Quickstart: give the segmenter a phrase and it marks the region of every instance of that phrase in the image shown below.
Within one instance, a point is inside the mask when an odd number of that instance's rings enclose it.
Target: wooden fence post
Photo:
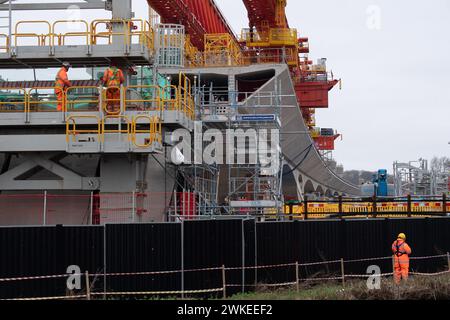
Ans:
[[[225,300],[226,296],[226,272],[225,267],[226,266],[222,265],[222,272],[223,288],[223,297]]]
[[[448,268],[450,272],[450,254],[448,251],[447,254],[447,256]]]
[[[89,273],[87,270],[85,273],[86,295],[86,299],[88,300],[91,300],[90,283],[89,278]]]

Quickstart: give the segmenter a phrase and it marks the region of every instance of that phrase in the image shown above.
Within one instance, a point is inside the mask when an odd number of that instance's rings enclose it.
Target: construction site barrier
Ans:
[[[401,201],[377,200],[370,202],[365,201],[347,200],[311,202],[307,201],[307,210],[305,210],[305,203],[289,204],[284,205],[284,215],[297,219],[320,218],[326,218],[335,215],[343,216],[360,217],[374,216],[379,217],[391,217],[395,216],[400,217],[408,216],[421,217],[429,217],[435,215],[447,215],[450,211],[450,204],[447,200],[447,196],[443,196],[441,201],[435,201],[436,197],[432,200],[413,200]]]
[[[223,298],[227,298],[227,288],[234,287],[241,287],[244,291],[244,287],[251,288],[264,287],[295,287],[296,291],[300,293],[300,286],[301,282],[320,282],[339,281],[345,288],[346,280],[351,279],[375,277],[392,277],[395,271],[376,274],[371,273],[363,274],[348,274],[345,270],[345,264],[356,262],[372,262],[382,260],[393,260],[393,256],[387,257],[382,257],[352,260],[346,260],[342,259],[330,261],[324,261],[300,264],[299,262],[284,264],[277,264],[260,266],[228,267],[224,265],[220,267],[203,268],[180,270],[157,271],[145,272],[111,273],[95,273],[91,274],[87,271],[81,274],[69,274],[23,277],[0,278],[0,283],[18,282],[47,279],[64,279],[76,276],[84,278],[84,288],[78,291],[82,291],[76,294],[72,292],[63,296],[56,296],[0,299],[1,301],[10,300],[49,300],[72,299],[85,299],[90,300],[96,296],[105,299],[109,296],[132,296],[153,295],[157,296],[170,295],[176,295],[182,298],[186,295],[212,293],[221,293]],[[220,272],[222,285],[221,287],[191,290],[187,289],[177,290],[115,291],[97,290],[93,289],[91,278],[123,277],[140,276],[146,275],[151,276],[173,274],[183,274],[187,273],[198,272],[203,275],[207,272],[211,271]],[[292,281],[264,283],[259,282],[255,277],[254,283],[241,283],[239,284],[227,282],[227,272],[238,270],[284,269],[288,267],[292,270]],[[332,264],[340,264],[340,275],[335,275],[304,278],[300,278],[300,268],[315,265],[327,265]],[[413,257],[417,260],[423,260],[439,258],[445,258],[446,264],[446,270],[437,272],[424,273],[412,270],[409,274],[413,276],[418,276],[435,277],[450,274],[450,253],[444,255],[440,255],[421,257]]]

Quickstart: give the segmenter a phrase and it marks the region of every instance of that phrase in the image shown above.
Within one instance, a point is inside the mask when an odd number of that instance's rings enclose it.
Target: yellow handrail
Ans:
[[[128,46],[130,43],[129,35],[130,37],[130,31],[127,27],[127,20],[113,19],[99,19],[91,21],[91,44],[97,44],[97,38],[108,38],[108,44],[112,44],[112,36],[123,36],[124,40],[124,44]],[[122,24],[124,32],[112,32],[112,24],[116,23]],[[98,32],[97,30],[99,25],[103,24],[106,26],[107,31]]]
[[[133,117],[132,124],[132,141],[135,146],[139,148],[147,148],[151,146],[155,141],[162,142],[162,138],[161,134],[162,126],[159,117],[152,117],[144,115],[140,115]],[[139,119],[145,119],[149,121],[149,129],[137,129],[137,123]],[[138,143],[137,140],[136,134],[149,134],[148,139],[144,139],[144,143],[142,144]]]
[[[164,85],[162,92],[162,97],[163,95],[162,101],[164,108],[164,110],[179,110],[180,106],[179,96],[179,92],[178,87],[177,87],[173,85],[166,85],[165,87]],[[166,98],[166,94],[168,94],[169,98]]]
[[[97,96],[92,96],[84,97],[85,99],[83,100],[70,100],[69,96],[71,91],[82,89],[90,89],[97,90],[97,94],[98,93],[99,87],[93,86],[74,86],[67,88],[65,91],[65,102],[64,106],[66,111],[70,111],[73,112],[77,110],[70,110],[72,105],[72,109],[74,104],[78,103],[84,103],[90,105],[92,104],[97,105],[97,112],[99,109],[98,107],[100,102],[99,95]],[[87,99],[88,98],[95,98],[93,99]],[[89,107],[88,110],[90,109]]]
[[[108,99],[107,96],[107,92],[110,90],[119,90],[121,96],[122,96],[124,87],[107,87],[102,90],[102,104],[103,104],[102,108],[106,115],[117,115],[121,114],[121,105],[120,105],[122,100],[121,98],[117,99]],[[114,104],[118,102],[119,103],[119,107],[118,111],[109,111],[107,107],[108,107],[108,103],[112,103]],[[126,111],[126,107],[124,106],[124,110],[122,111]]]
[[[18,106],[23,106],[23,110],[26,114],[28,111],[28,106],[29,108],[28,101],[28,95],[25,89],[21,88],[6,88],[6,90],[11,91],[19,91],[19,96],[21,92],[22,94],[23,92],[23,101],[0,101],[0,112],[16,112],[19,110],[3,110],[3,106],[9,106],[7,105]]]
[[[45,40],[48,36],[52,34],[52,29],[51,25],[48,21],[42,20],[23,20],[23,21],[16,22],[14,35],[15,39],[15,46],[17,46],[17,39],[22,37],[23,38],[37,37],[39,46],[45,45]],[[24,25],[26,24],[44,24],[48,27],[48,31],[46,34],[28,33],[19,33],[19,27],[20,25]]]
[[[161,94],[161,87],[154,85],[133,85],[131,86],[125,87],[126,92],[125,97],[125,101],[124,105],[126,110],[129,110],[133,108],[130,104],[143,103],[143,109],[141,110],[148,111],[162,111]],[[128,99],[127,94],[129,89],[141,89],[141,99]],[[143,90],[151,90],[151,97],[147,99],[144,99],[142,93]],[[146,103],[150,103],[151,105],[150,107],[146,107]],[[156,108],[152,106],[156,103]]]
[[[38,93],[38,90],[55,90],[55,87],[33,87],[28,90],[28,112],[32,112],[31,108],[34,104],[35,105],[37,106],[37,110],[33,110],[33,112],[41,112],[41,110],[39,110],[39,106],[47,104],[48,105],[53,105],[55,106],[55,110],[51,110],[46,112],[60,112],[57,110],[57,106],[60,101],[56,99],[57,100],[32,100],[33,95],[31,91],[36,91],[36,95],[38,96],[43,95],[50,95],[50,96],[54,95],[54,91],[52,94],[48,93],[42,94]],[[62,94],[62,98],[61,102],[62,106],[62,111],[66,110],[65,109],[65,91],[63,91]]]
[[[51,45],[54,46],[55,44],[55,38],[58,38],[58,45],[65,45],[65,39],[68,37],[84,37],[86,41],[86,45],[90,45],[90,36],[91,34],[89,28],[89,24],[84,20],[56,20],[52,25],[51,32],[52,36],[52,40]],[[80,23],[84,25],[85,27],[85,31],[75,32],[69,32],[61,34],[56,32],[56,27],[58,24],[62,24],[63,23]]]
[[[102,125],[102,142],[104,142],[105,137],[103,136],[107,133],[119,133],[117,134],[126,133],[127,135],[127,140],[130,141],[131,139],[131,125],[128,117],[124,115],[109,115],[111,116],[106,116],[103,118]],[[111,124],[111,123],[108,125],[117,125],[118,129],[106,129],[107,121],[110,119],[117,119],[119,123]],[[122,119],[124,119],[126,124],[126,129],[121,129]]]
[[[0,51],[3,50],[5,50],[3,51],[7,53],[9,52],[10,44],[10,39],[8,35],[4,34],[0,34],[0,38],[4,38],[5,40],[4,46],[0,46]]]
[[[75,142],[75,136],[81,133],[89,134],[93,134],[91,133],[97,134],[99,140],[97,141],[102,141],[102,130],[100,118],[98,116],[90,115],[79,115],[75,116],[69,116],[66,120],[66,142],[69,143],[70,141],[70,137],[72,134],[72,142]],[[97,122],[97,130],[89,129],[83,129],[77,130],[76,125],[76,119],[95,119]],[[72,130],[70,127],[72,124]]]

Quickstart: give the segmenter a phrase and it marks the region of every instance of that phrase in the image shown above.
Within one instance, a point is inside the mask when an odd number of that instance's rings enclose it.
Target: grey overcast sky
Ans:
[[[450,57],[450,0],[421,1],[417,0],[316,0],[312,1],[288,0],[287,14],[290,26],[299,30],[300,35],[309,37],[311,50],[310,57],[314,61],[325,56],[328,60],[328,68],[333,71],[335,77],[342,78],[343,90],[335,89],[330,93],[330,109],[317,111],[317,125],[321,127],[333,127],[343,134],[343,141],[337,141],[334,157],[348,169],[358,169],[375,170],[384,167],[391,171],[393,160],[408,161],[423,158],[430,159],[434,156],[450,156]],[[246,10],[240,0],[215,0],[237,34],[248,25]],[[58,13],[41,11],[37,13],[22,12],[15,19],[42,19],[55,20],[64,18]],[[146,0],[133,0],[133,8],[137,17],[148,18]],[[10,79],[31,79],[30,71],[7,72],[2,71],[0,75]],[[90,20],[109,16],[103,11],[86,11],[81,18]],[[51,79],[53,75],[46,71],[38,71],[38,79]],[[66,12],[66,16],[73,17],[74,13]]]

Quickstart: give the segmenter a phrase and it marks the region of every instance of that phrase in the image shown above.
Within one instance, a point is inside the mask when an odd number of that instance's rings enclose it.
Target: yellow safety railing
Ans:
[[[123,39],[123,42],[127,47],[132,44],[135,38],[137,43],[144,45],[151,51],[154,47],[154,32],[149,22],[141,19],[130,19],[126,20],[118,19],[97,19],[89,23],[85,20],[58,20],[52,23],[44,20],[26,20],[17,22],[15,26],[14,39],[14,46],[20,46],[19,40],[22,38],[30,38],[36,40],[35,46],[61,46],[68,45],[68,38],[81,38],[84,45],[98,45],[101,39],[105,40],[106,44],[112,44],[112,39],[116,36]],[[32,25],[35,30],[40,26],[44,25],[46,30],[42,32],[34,32],[34,31],[26,32],[20,30],[23,25]],[[8,51],[11,40],[5,35],[0,35],[0,38],[6,38],[6,45],[0,47],[0,50]],[[69,31],[65,32],[60,30],[62,25],[69,27]],[[119,31],[113,31],[113,25],[119,24]]]
[[[204,39],[205,46],[204,57],[204,66],[227,66],[242,65],[242,53],[241,49],[239,45],[231,35],[227,33],[221,34],[205,34]]]
[[[122,134],[126,134],[127,136],[127,140],[131,142],[131,135],[132,131],[131,128],[132,126],[130,122],[128,117],[123,115],[113,115],[109,116],[105,116],[103,119],[102,124],[102,140],[100,140],[104,143],[105,139],[104,135],[110,133]],[[117,128],[115,129],[107,129],[106,125],[113,126],[117,126]],[[109,119],[110,120],[114,120],[114,119],[118,121],[115,123],[107,123]],[[121,128],[124,126],[126,128]]]
[[[146,46],[149,50],[153,51],[154,50],[155,36],[154,31],[149,22],[150,21],[145,21],[144,30],[141,36],[140,42],[141,44]]]
[[[357,214],[350,216],[356,218],[361,217],[366,218],[368,214],[375,214],[374,203],[366,202],[342,203],[342,212],[339,211],[339,203],[318,203],[310,202],[308,205],[308,218],[324,218],[329,217],[330,214],[337,214],[341,213],[346,214]],[[407,202],[385,202],[385,203],[376,203],[376,216],[381,218],[384,217],[403,217],[408,214],[408,206]],[[442,202],[424,201],[426,202],[416,202],[411,204],[411,212],[416,213],[413,217],[427,217],[426,213],[430,213],[443,212]],[[304,208],[304,204],[298,204],[294,205],[284,205],[284,214],[290,214],[295,219],[304,219],[305,212]],[[450,206],[448,206],[447,212],[450,212]],[[422,215],[417,215],[417,213],[425,213]],[[358,213],[364,214],[366,215],[357,215]]]
[[[269,34],[269,41],[271,45],[280,46],[298,46],[298,42],[297,31],[296,29],[282,28],[271,28]]]
[[[65,103],[64,105],[67,112],[92,111],[99,111],[100,98],[99,91],[99,87],[93,86],[73,86],[66,89],[65,94]],[[87,90],[93,93],[85,94],[79,91],[83,91]],[[75,91],[78,91],[76,96],[70,94]]]
[[[80,115],[76,116],[69,116],[66,120],[66,142],[69,143],[70,141],[70,137],[72,137],[72,142],[76,142],[76,136],[82,134],[96,134],[98,137],[98,142],[102,141],[102,127],[100,118],[98,116],[90,115]],[[97,124],[97,129],[78,129],[75,121],[79,119],[95,119]]]
[[[186,35],[185,42],[185,56],[186,66],[189,67],[197,67],[202,65],[203,63],[203,56],[201,52],[193,45],[190,39],[190,35]]]
[[[91,22],[91,44],[99,44],[98,41],[100,39],[107,39],[107,44],[112,44],[112,39],[116,36],[123,37],[123,42],[126,46],[130,45],[130,35],[129,24],[127,20],[113,19],[99,19]],[[123,31],[121,32],[113,32],[113,24],[120,24]],[[104,27],[104,31],[99,31],[102,25]]]
[[[28,107],[26,112],[61,112],[65,110],[65,92],[63,91],[61,100],[58,99],[54,91],[56,87],[34,87],[28,90]],[[62,105],[62,110],[57,110],[58,103]],[[47,92],[41,92],[45,90]]]
[[[296,29],[290,28],[269,28],[259,31],[252,31],[249,29],[243,29],[241,33],[241,37],[240,41],[245,42],[248,47],[267,47],[274,46],[285,47],[283,46],[292,47],[298,47],[298,34]]]
[[[56,20],[52,25],[51,30],[52,38],[51,45],[54,46],[56,45],[61,46],[67,45],[65,40],[68,38],[81,38],[85,40],[83,44],[88,45],[90,44],[90,38],[91,32],[90,34],[89,24],[84,20]],[[84,30],[75,32],[71,32],[61,33],[57,31],[57,25],[65,24],[66,26],[70,25],[77,24],[84,27]]]
[[[178,87],[177,87],[173,85],[166,85],[162,90],[162,98],[161,100],[164,110],[174,111],[179,109],[179,92]]]
[[[106,115],[118,115],[122,112],[121,107],[121,101],[122,101],[121,97],[123,93],[123,87],[107,87],[102,90],[102,108]],[[117,98],[113,96],[117,96],[118,95],[120,96]]]
[[[240,41],[246,43],[247,47],[266,47],[270,45],[269,40],[269,34],[268,32],[264,32],[252,31],[249,29],[243,29],[241,32],[241,36]]]
[[[9,52],[10,44],[10,40],[8,35],[4,34],[0,34],[0,52],[7,53]]]
[[[104,88],[93,86],[73,86],[66,89],[58,96],[55,91],[57,87],[34,87],[27,90],[24,88],[15,88],[10,90],[21,90],[23,98],[21,98],[17,101],[9,102],[13,100],[0,102],[0,112],[7,112],[3,106],[11,106],[10,112],[18,112],[25,111],[26,113],[37,112],[97,112],[101,111],[108,116],[115,116],[123,114],[126,111],[177,111],[183,113],[190,119],[195,120],[195,102],[191,93],[192,89],[192,84],[190,79],[186,75],[181,73],[179,76],[179,86],[169,85],[162,87],[155,85],[138,85]],[[13,107],[16,106],[23,106],[22,110]],[[62,107],[58,111],[58,105]]]
[[[26,90],[22,88],[9,88],[4,90],[0,91],[3,95],[6,101],[0,101],[0,112],[27,112],[28,106],[28,94]],[[7,99],[8,94],[12,95]]]
[[[20,21],[16,23],[14,35],[14,42],[15,46],[18,46],[18,40],[21,38],[30,38],[37,39],[38,43],[37,45],[40,46],[50,45],[51,41],[52,28],[50,22],[43,20],[23,20],[25,21]],[[47,27],[46,33],[40,33],[29,32],[23,33],[19,32],[19,27],[25,25],[31,25],[29,24],[39,25],[43,25]]]
[[[154,142],[158,142],[162,145],[162,124],[158,116],[154,116],[152,117],[144,115],[139,115],[134,117],[133,116],[132,125],[132,131],[131,138],[133,145],[139,148],[147,148],[151,146]],[[139,143],[137,138],[137,134],[148,134],[148,138],[144,138],[144,143]],[[148,120],[148,124],[140,124],[147,128],[143,129],[138,128],[139,123],[138,123],[140,119]]]
[[[190,79],[183,73],[179,72],[179,86],[178,88],[179,92],[178,96],[180,101],[180,110],[187,115],[190,119],[194,119],[195,116],[194,101],[192,97],[191,92],[192,88]]]
[[[124,105],[126,110],[149,111],[162,111],[162,106],[161,87],[154,85],[133,85],[125,88],[126,91],[125,96],[125,101]],[[140,98],[134,98],[130,96],[135,92],[139,93]]]

